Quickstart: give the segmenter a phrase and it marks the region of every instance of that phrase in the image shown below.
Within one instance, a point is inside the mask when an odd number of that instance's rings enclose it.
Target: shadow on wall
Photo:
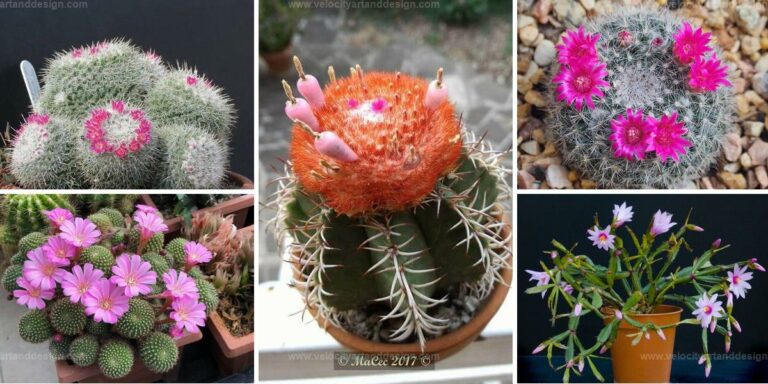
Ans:
[[[0,124],[18,127],[29,110],[29,101],[18,65],[22,59],[29,60],[39,72],[44,66],[46,59],[58,51],[116,37],[128,38],[142,48],[154,50],[170,64],[189,63],[224,89],[233,100],[238,115],[231,143],[231,169],[253,179],[254,147],[254,134],[253,85],[254,81],[253,20],[254,2],[238,0],[169,0],[163,1],[135,0],[130,2],[114,1],[74,1],[81,9],[20,9],[0,8],[0,23],[6,32],[0,35],[0,45],[4,48],[0,59]]]

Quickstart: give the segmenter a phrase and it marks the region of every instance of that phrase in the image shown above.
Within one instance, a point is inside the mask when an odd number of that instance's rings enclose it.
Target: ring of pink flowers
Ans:
[[[90,151],[96,154],[112,153],[119,158],[124,158],[130,153],[137,152],[150,142],[150,134],[152,127],[151,121],[147,120],[143,111],[139,109],[125,110],[123,101],[112,101],[112,109],[97,108],[91,111],[89,118],[84,123],[86,130],[85,138],[90,142]],[[107,142],[103,125],[111,116],[117,114],[130,114],[132,120],[136,122],[137,126],[134,131],[135,134],[128,144],[122,143],[115,145]]]

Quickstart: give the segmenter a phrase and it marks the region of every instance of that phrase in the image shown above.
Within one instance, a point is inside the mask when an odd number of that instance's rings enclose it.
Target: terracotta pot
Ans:
[[[218,312],[214,311],[209,317],[207,321],[208,327],[216,342],[216,347],[214,350],[214,356],[221,373],[225,375],[230,375],[242,371],[247,367],[254,365],[254,334],[252,333],[238,337],[232,335]]]
[[[486,300],[484,304],[470,321],[458,329],[452,332],[427,341],[423,352],[418,342],[408,343],[385,343],[373,341],[359,337],[329,323],[320,315],[313,306],[308,309],[320,327],[325,328],[328,333],[342,345],[352,350],[367,353],[388,353],[431,354],[436,355],[435,361],[440,361],[456,353],[468,345],[477,338],[485,327],[496,313],[503,303],[511,285],[512,279],[512,269],[503,269],[501,273],[504,284],[498,284]],[[502,232],[502,236],[508,237],[511,230],[507,216],[503,216],[507,224]]]
[[[130,373],[124,377],[119,379],[111,379],[101,374],[99,367],[95,364],[87,367],[81,367],[71,363],[66,360],[59,360],[55,362],[58,380],[61,383],[86,382],[123,382],[127,383],[150,382],[154,382],[159,380],[170,381],[176,381],[178,374],[179,363],[170,371],[164,374],[159,374],[149,371],[134,351],[134,365]],[[179,349],[179,361],[180,363],[183,350],[183,346],[199,341],[202,337],[202,333],[191,334],[187,333],[181,338],[175,341]]]
[[[284,73],[291,68],[292,62],[292,48],[290,45],[283,50],[276,52],[260,52],[260,56],[265,60],[270,74],[277,75]]]
[[[211,207],[201,209],[194,212],[193,215],[203,214],[206,212],[216,212],[225,216],[234,214],[233,223],[236,227],[241,228],[245,225],[249,210],[254,204],[254,199],[253,195],[241,195],[219,203]],[[169,229],[165,232],[167,241],[180,236],[180,232],[183,225],[183,218],[179,216],[166,219],[163,221]],[[144,194],[139,197],[143,204],[157,208],[150,195]]]
[[[637,345],[631,346],[632,338],[626,336],[639,330],[624,320],[620,324],[616,340],[610,349],[611,353],[614,382],[669,382],[670,378],[676,327],[667,328],[663,330],[666,340],[662,339],[654,332],[650,333],[650,339],[642,338]],[[651,314],[628,314],[632,319],[644,324],[649,323],[661,326],[674,324],[681,320],[682,307],[668,305],[658,305]],[[612,308],[602,308],[602,313],[609,315],[604,320],[607,325],[614,319]]]

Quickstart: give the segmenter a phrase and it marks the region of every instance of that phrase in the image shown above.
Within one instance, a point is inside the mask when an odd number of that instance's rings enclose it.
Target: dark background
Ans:
[[[254,49],[254,1],[247,0],[87,0],[87,9],[0,9],[0,124],[10,123],[13,128],[17,127],[29,110],[29,101],[18,64],[25,59],[30,61],[38,72],[43,68],[46,59],[58,51],[106,39],[121,37],[128,38],[144,50],[153,49],[170,64],[187,63],[195,67],[219,86],[231,97],[237,110],[237,121],[231,143],[230,169],[253,179],[254,149]]]
[[[716,264],[725,264],[756,257],[763,266],[768,265],[768,247],[764,240],[768,215],[768,195],[529,195],[521,194],[518,198],[519,225],[518,230],[518,333],[519,378],[520,382],[541,381],[560,381],[563,372],[551,370],[546,361],[546,351],[532,357],[531,352],[539,343],[567,328],[566,320],[559,320],[553,329],[549,323],[550,312],[541,296],[525,294],[525,289],[534,285],[525,269],[541,271],[540,260],[551,266],[550,258],[541,251],[553,249],[550,242],[554,237],[568,248],[578,242],[575,252],[589,255],[596,263],[607,261],[608,253],[593,246],[587,238],[587,229],[594,225],[594,215],[598,213],[603,227],[611,221],[613,205],[625,202],[634,208],[635,215],[632,222],[627,224],[638,234],[644,231],[658,209],[673,213],[674,231],[682,225],[689,210],[693,209],[690,222],[703,227],[705,231],[700,233],[688,232],[685,238],[693,248],[692,254],[684,250],[678,255],[676,264],[680,265],[705,251],[715,239],[720,238],[731,247],[717,254],[712,261]],[[766,321],[768,314],[768,274],[753,270],[752,289],[747,292],[746,299],[734,299],[734,315],[742,327],[743,333],[734,332],[732,339],[731,356],[735,353],[760,353],[763,360],[768,358],[768,337]],[[742,381],[766,381],[768,377],[768,362],[751,360],[714,360],[711,378],[705,379],[703,366],[698,366],[695,359],[673,361],[672,381],[708,381],[719,382]],[[701,352],[700,326],[684,325],[677,328],[675,347],[676,354],[696,353],[696,360]],[[599,331],[602,321],[590,314],[582,320],[578,331],[581,339],[591,344]],[[723,337],[710,337],[709,348],[710,353],[724,353]],[[610,381],[610,362],[606,359],[601,366],[601,373]],[[572,380],[596,381],[587,368],[581,378],[571,375]],[[563,365],[562,350],[559,356],[553,357],[553,364]],[[627,241],[631,241],[621,228],[618,234]],[[683,318],[691,317],[691,311],[685,308]]]

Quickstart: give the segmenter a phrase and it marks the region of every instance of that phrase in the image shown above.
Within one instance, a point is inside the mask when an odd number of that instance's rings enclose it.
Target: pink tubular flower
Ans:
[[[540,286],[549,284],[550,279],[549,275],[545,272],[540,272],[531,270],[527,270],[525,271],[531,275],[531,276],[528,281],[537,281],[536,286]],[[543,292],[542,293],[542,298],[546,295],[546,291],[545,291]]]
[[[19,277],[16,282],[21,288],[13,291],[13,296],[17,298],[17,303],[21,305],[25,305],[30,309],[43,309],[46,305],[45,300],[51,300],[54,295],[54,288],[44,289],[42,287],[34,285],[23,277]]]
[[[615,236],[610,233],[611,228],[609,224],[605,229],[601,229],[596,226],[586,232],[590,235],[588,239],[593,241],[593,245],[599,249],[603,249],[607,251],[613,248]]]
[[[739,268],[738,265],[734,265],[734,268],[732,272],[730,271],[727,272],[729,285],[729,291],[737,298],[745,298],[746,291],[752,287],[747,281],[752,280],[752,272],[746,272],[748,267]]]
[[[642,110],[633,111],[632,109],[627,109],[626,114],[611,120],[611,128],[612,132],[609,138],[611,141],[615,157],[622,157],[629,160],[638,159],[644,159],[645,152],[647,151],[651,143],[652,134],[653,128],[649,122],[644,118]]]
[[[652,128],[650,143],[648,147],[649,151],[653,150],[662,162],[665,162],[668,158],[672,158],[675,162],[679,162],[679,155],[683,155],[687,152],[687,148],[692,146],[691,142],[684,138],[683,136],[687,131],[684,126],[684,122],[677,122],[678,115],[675,111],[671,116],[664,115],[658,120],[651,117],[647,119]]]
[[[713,57],[709,59],[698,58],[691,64],[688,84],[693,90],[701,92],[706,91],[715,91],[720,86],[731,86],[731,84],[727,79],[727,67],[720,62],[717,58]]]
[[[90,220],[77,217],[72,221],[65,222],[60,228],[62,232],[60,236],[71,244],[76,247],[84,248],[97,243],[101,234],[96,225],[91,222]]]
[[[650,232],[651,236],[657,236],[661,234],[665,233],[678,223],[671,222],[673,216],[669,213],[658,210],[654,215],[652,225]]]
[[[625,201],[620,205],[614,204],[614,208],[612,212],[613,214],[613,223],[616,228],[620,227],[622,225],[627,222],[631,222],[634,214],[631,206],[627,206]]]
[[[61,265],[69,265],[70,261],[76,254],[76,247],[71,244],[59,236],[53,236],[48,239],[47,243],[42,246],[43,252],[54,262]]]
[[[129,297],[134,297],[140,294],[148,294],[151,290],[151,286],[155,284],[157,278],[157,274],[151,270],[151,263],[142,260],[139,255],[123,254],[116,259],[116,265],[112,267],[113,276],[109,280],[119,287],[124,287],[124,294]]]
[[[66,270],[59,268],[66,264],[50,259],[41,248],[37,248],[27,253],[28,260],[24,262],[22,272],[23,277],[31,284],[44,290],[54,289],[57,283],[62,280],[66,272]]]
[[[757,269],[757,270],[762,272],[766,272],[766,270],[762,265],[757,262],[757,258],[753,258],[749,261],[749,265],[753,268]]]
[[[101,279],[93,284],[82,298],[82,303],[85,307],[85,313],[88,315],[93,315],[96,322],[102,322],[112,324],[117,323],[118,319],[123,316],[128,309],[129,305],[129,297],[124,294],[124,290],[114,286],[108,279]]]
[[[186,263],[188,265],[196,265],[202,263],[207,263],[212,259],[212,255],[210,251],[203,245],[192,241],[188,241],[184,247]]]
[[[566,101],[569,105],[573,105],[580,110],[585,103],[592,110],[595,106],[592,97],[595,96],[599,98],[605,97],[600,87],[608,87],[609,83],[604,80],[608,73],[606,70],[606,65],[597,61],[590,61],[586,62],[573,63],[573,65],[561,67],[560,73],[553,78],[553,82],[559,84],[556,89],[557,97],[557,101]]]
[[[708,45],[711,34],[703,32],[701,28],[693,30],[691,25],[687,21],[674,37],[674,45],[673,52],[676,58],[683,64],[688,64],[701,57],[706,53],[713,49]]]
[[[193,279],[188,276],[185,272],[180,272],[172,269],[162,275],[163,282],[165,283],[166,289],[165,295],[171,296],[176,299],[182,299],[187,298],[197,300],[199,297],[198,289]]]
[[[63,224],[68,221],[72,220],[74,218],[73,214],[69,210],[62,208],[57,208],[47,211],[43,211],[49,221],[52,228],[57,229]]]
[[[558,55],[558,60],[561,64],[570,65],[576,65],[582,62],[587,61],[598,60],[598,56],[596,48],[596,43],[600,38],[600,34],[593,34],[586,33],[582,25],[577,31],[569,30],[563,38],[563,44],[557,45]]]
[[[140,229],[142,239],[148,239],[157,233],[167,231],[168,229],[167,225],[163,221],[163,220],[157,213],[153,212],[136,211],[133,217]]]
[[[722,302],[717,300],[717,294],[713,294],[710,298],[705,292],[696,302],[697,309],[693,311],[693,315],[696,315],[697,319],[700,320],[702,328],[706,328],[716,323],[716,319],[723,315]]]
[[[72,268],[72,272],[65,275],[61,284],[65,296],[69,297],[71,302],[78,303],[95,282],[101,280],[104,274],[101,270],[97,269],[90,263],[87,263],[82,266],[76,265]]]
[[[205,305],[193,299],[186,298],[186,299],[177,300],[172,303],[173,311],[169,314],[170,318],[176,321],[175,328],[181,330],[185,329],[191,333],[199,333],[200,331],[198,327],[205,325],[206,311]]]

